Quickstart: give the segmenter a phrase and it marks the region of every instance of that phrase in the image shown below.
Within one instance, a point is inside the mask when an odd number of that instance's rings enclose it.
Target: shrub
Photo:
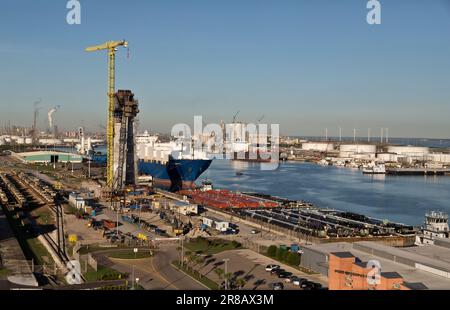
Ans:
[[[235,240],[232,241],[232,245],[234,248],[238,248],[241,247],[241,243],[240,243]]]
[[[274,257],[276,256],[277,252],[277,247],[275,245],[271,245],[267,250],[267,254],[268,256],[273,258]]]
[[[287,255],[287,251],[286,249],[278,248],[277,248],[276,252],[276,256],[277,260],[281,261],[285,261]]]
[[[287,255],[287,260],[286,260],[290,265],[297,266],[300,264],[300,255],[297,253],[293,252],[289,252],[288,257]]]

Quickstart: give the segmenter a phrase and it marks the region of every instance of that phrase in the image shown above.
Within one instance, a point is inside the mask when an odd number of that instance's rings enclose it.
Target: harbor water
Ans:
[[[295,200],[302,200],[314,203],[317,207],[337,209],[359,213],[369,216],[412,225],[419,225],[423,223],[424,215],[428,210],[440,210],[450,213],[450,176],[399,176],[377,175],[363,175],[360,170],[351,168],[328,166],[322,166],[312,163],[290,162],[282,162],[277,170],[271,171],[260,171],[260,164],[238,161],[214,160],[211,166],[200,178],[199,183],[206,178],[212,181],[215,187],[245,192],[255,192],[273,195]]]

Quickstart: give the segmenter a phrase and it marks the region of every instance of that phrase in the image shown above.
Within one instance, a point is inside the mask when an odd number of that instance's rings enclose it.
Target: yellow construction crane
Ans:
[[[110,41],[103,44],[86,48],[86,52],[91,52],[104,50],[108,50],[108,109],[107,132],[107,185],[112,188],[114,180],[113,181],[114,172],[113,168],[114,156],[114,105],[115,83],[115,53],[119,46],[128,47],[128,42],[124,41]]]

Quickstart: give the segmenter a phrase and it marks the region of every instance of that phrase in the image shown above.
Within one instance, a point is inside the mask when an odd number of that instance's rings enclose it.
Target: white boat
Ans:
[[[386,171],[384,163],[372,163],[370,164],[362,170],[363,174],[386,174]]]

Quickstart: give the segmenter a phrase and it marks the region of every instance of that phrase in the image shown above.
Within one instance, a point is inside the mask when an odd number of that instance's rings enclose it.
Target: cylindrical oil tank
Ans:
[[[376,151],[376,145],[372,144],[342,144],[340,147],[340,151],[343,152],[362,153],[375,153]]]
[[[388,152],[397,154],[413,156],[420,156],[425,155],[430,153],[430,151],[428,147],[413,146],[389,146],[388,148]]]
[[[318,151],[322,152],[333,151],[334,149],[334,145],[333,143],[323,142],[304,142],[306,143],[302,143],[302,150],[309,151]]]

